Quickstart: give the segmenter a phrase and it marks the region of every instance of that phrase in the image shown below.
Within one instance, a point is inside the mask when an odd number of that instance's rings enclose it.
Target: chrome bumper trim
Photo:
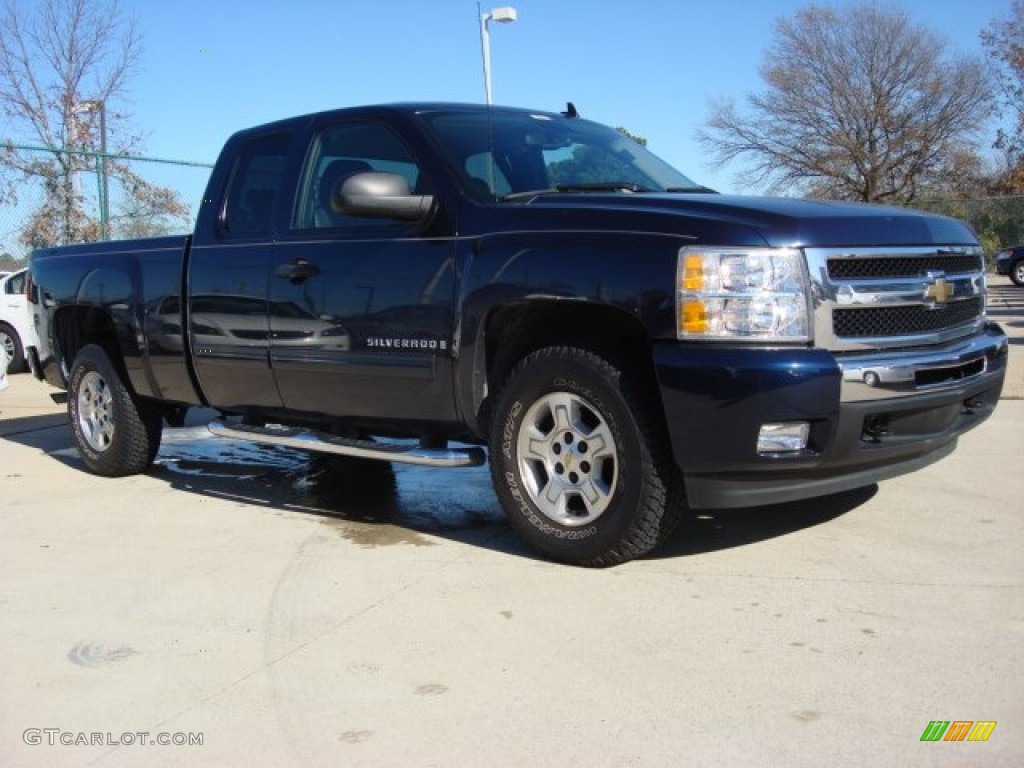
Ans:
[[[923,351],[880,352],[836,357],[842,376],[841,402],[852,402],[897,397],[916,393],[939,391],[975,381],[1004,367],[1008,346],[1006,336],[994,331]]]

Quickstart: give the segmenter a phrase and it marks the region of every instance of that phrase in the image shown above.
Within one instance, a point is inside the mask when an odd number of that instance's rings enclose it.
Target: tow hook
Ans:
[[[864,422],[862,439],[866,439],[872,442],[878,442],[890,433],[888,416],[883,414],[876,414],[867,417]]]
[[[985,403],[983,397],[979,396],[973,396],[963,401],[963,407],[961,411],[961,415],[973,415],[975,411],[983,408]]]

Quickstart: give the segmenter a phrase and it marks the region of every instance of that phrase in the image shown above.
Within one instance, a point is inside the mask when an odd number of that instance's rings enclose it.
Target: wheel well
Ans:
[[[127,388],[131,386],[120,350],[116,331],[112,321],[108,314],[93,307],[71,307],[59,311],[54,317],[54,338],[62,372],[67,380],[73,361],[81,349],[90,344],[98,345],[104,350]]]
[[[477,404],[478,423],[482,435],[488,434],[492,407],[510,373],[520,360],[539,349],[556,346],[571,346],[589,350],[611,362],[644,386],[652,395],[657,396],[651,337],[639,320],[625,311],[610,306],[561,301],[536,301],[497,308],[489,314],[484,325],[484,339],[486,375],[486,393]]]

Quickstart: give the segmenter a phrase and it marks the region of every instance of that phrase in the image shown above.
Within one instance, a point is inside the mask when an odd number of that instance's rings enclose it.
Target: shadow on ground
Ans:
[[[826,523],[867,503],[878,491],[877,484],[838,494],[783,504],[722,510],[695,510],[690,518],[682,523],[679,530],[658,550],[649,557],[657,559],[671,558],[712,552],[756,543]]]
[[[511,531],[493,492],[487,467],[447,470],[310,454],[295,450],[209,436],[204,426],[165,429],[161,450],[149,475],[162,479],[176,489],[208,497],[220,497],[277,510],[312,515],[340,536],[363,547],[402,545],[431,546],[435,536],[525,558],[536,559]],[[783,505],[715,511],[698,511],[650,558],[677,558],[753,544],[825,523],[866,503],[877,492],[877,485],[856,491]],[[54,459],[83,472],[84,468],[72,445],[66,420],[50,416],[22,419],[15,429],[5,429],[4,439],[39,449]]]

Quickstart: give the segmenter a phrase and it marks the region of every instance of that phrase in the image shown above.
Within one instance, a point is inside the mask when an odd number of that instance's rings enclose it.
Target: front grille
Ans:
[[[239,329],[231,329],[231,334],[237,338],[249,340],[265,340],[269,338],[269,333],[266,329],[261,330]]]
[[[934,253],[918,257],[908,257],[832,258],[827,261],[829,279],[836,280],[923,277],[929,272],[943,272],[950,275],[975,273],[983,270],[981,258],[973,255],[961,254]]]
[[[970,335],[983,322],[985,315],[984,263],[981,248],[971,245],[924,246],[884,246],[876,248],[809,248],[805,250],[812,282],[815,343],[837,352],[874,351],[941,344]]]
[[[939,332],[974,322],[983,312],[983,299],[972,298],[931,308],[921,305],[835,309],[833,313],[833,332],[837,338],[877,338]]]

